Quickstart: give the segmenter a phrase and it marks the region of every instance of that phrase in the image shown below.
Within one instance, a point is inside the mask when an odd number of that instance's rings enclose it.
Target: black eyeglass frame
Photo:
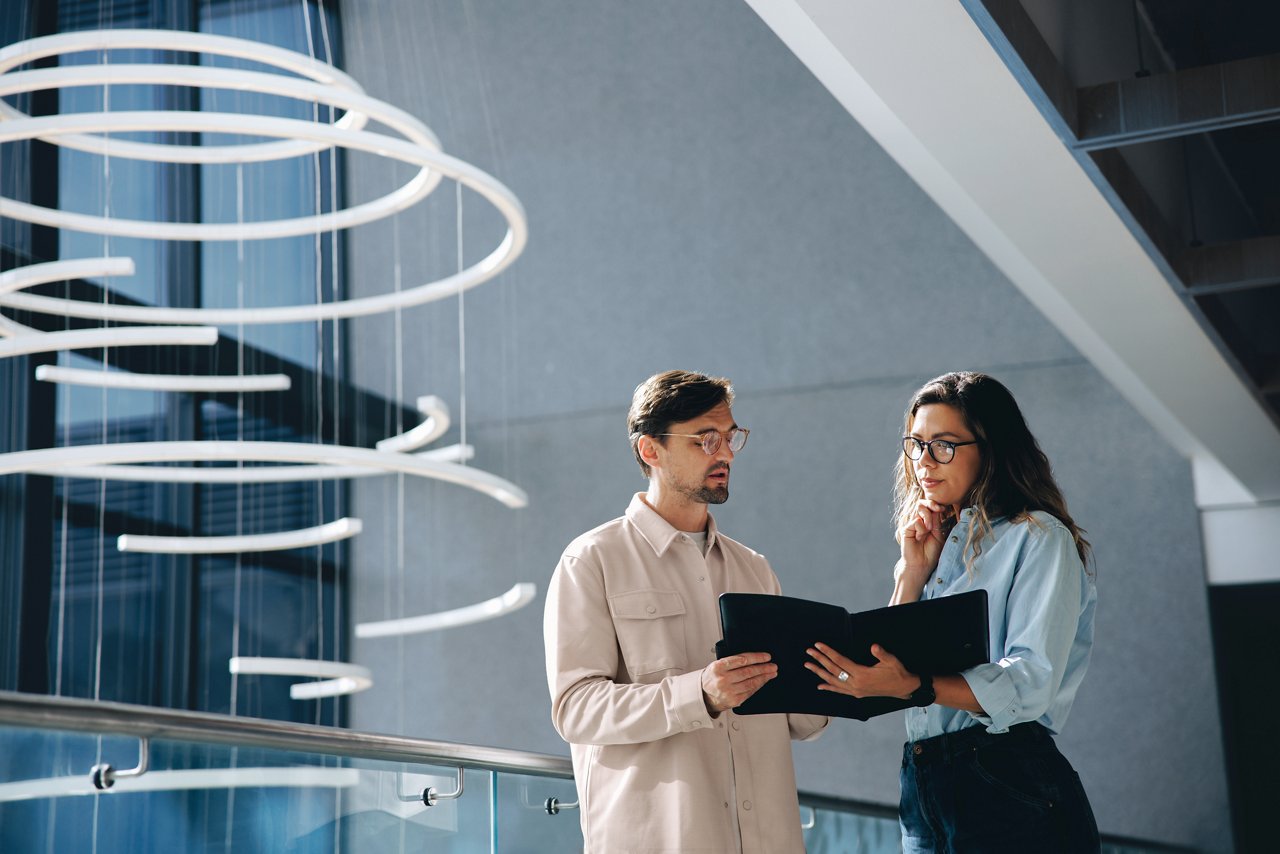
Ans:
[[[655,434],[656,437],[681,437],[701,440],[700,444],[704,453],[708,456],[712,456],[718,452],[726,434],[730,437],[727,441],[731,451],[736,454],[744,448],[751,431],[746,428],[735,427],[727,431],[720,431],[711,428],[698,434],[681,434],[667,433]],[[741,441],[735,449],[734,444],[737,436],[742,436]]]
[[[946,465],[954,460],[955,449],[963,446],[981,444],[978,440],[959,442],[953,442],[948,440],[936,439],[926,442],[913,436],[908,435],[902,437],[902,445],[903,451],[907,458],[917,462],[923,457],[926,447],[931,458],[940,465]],[[935,450],[935,446],[947,449],[948,453],[947,459],[940,459]],[[915,453],[911,452],[914,447]]]

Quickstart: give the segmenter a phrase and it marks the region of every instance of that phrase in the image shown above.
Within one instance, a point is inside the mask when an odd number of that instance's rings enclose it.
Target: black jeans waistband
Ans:
[[[985,745],[996,743],[1004,744],[1019,743],[1053,743],[1052,734],[1039,722],[1028,722],[1012,726],[1006,733],[991,734],[981,725],[913,742],[907,742],[904,746],[904,764],[912,763],[920,765],[949,760],[959,755],[971,752]]]

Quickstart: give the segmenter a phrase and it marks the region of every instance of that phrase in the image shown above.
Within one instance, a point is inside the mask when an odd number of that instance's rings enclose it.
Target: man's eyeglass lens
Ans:
[[[701,447],[706,455],[713,455],[719,451],[725,435],[718,431],[712,430],[701,434],[678,434],[666,433],[657,435],[680,437],[700,440]],[[739,452],[745,446],[750,430],[743,428],[736,428],[727,432],[729,449],[735,453]]]
[[[708,455],[713,455],[720,449],[724,436],[716,430],[702,434],[702,450]],[[735,453],[740,452],[745,445],[748,437],[749,431],[745,429],[735,429],[728,432],[728,447]]]

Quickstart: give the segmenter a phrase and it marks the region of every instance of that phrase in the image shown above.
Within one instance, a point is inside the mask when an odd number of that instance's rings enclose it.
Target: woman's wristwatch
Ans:
[[[926,707],[933,704],[936,700],[936,694],[933,685],[933,681],[931,676],[927,674],[917,674],[920,680],[920,684],[918,688],[910,694],[909,699],[914,707]]]

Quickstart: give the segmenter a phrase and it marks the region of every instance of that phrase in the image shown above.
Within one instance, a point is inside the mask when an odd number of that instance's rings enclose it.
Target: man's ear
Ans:
[[[660,467],[659,452],[660,444],[654,436],[642,435],[638,440],[637,447],[641,460],[652,468],[656,467]]]

